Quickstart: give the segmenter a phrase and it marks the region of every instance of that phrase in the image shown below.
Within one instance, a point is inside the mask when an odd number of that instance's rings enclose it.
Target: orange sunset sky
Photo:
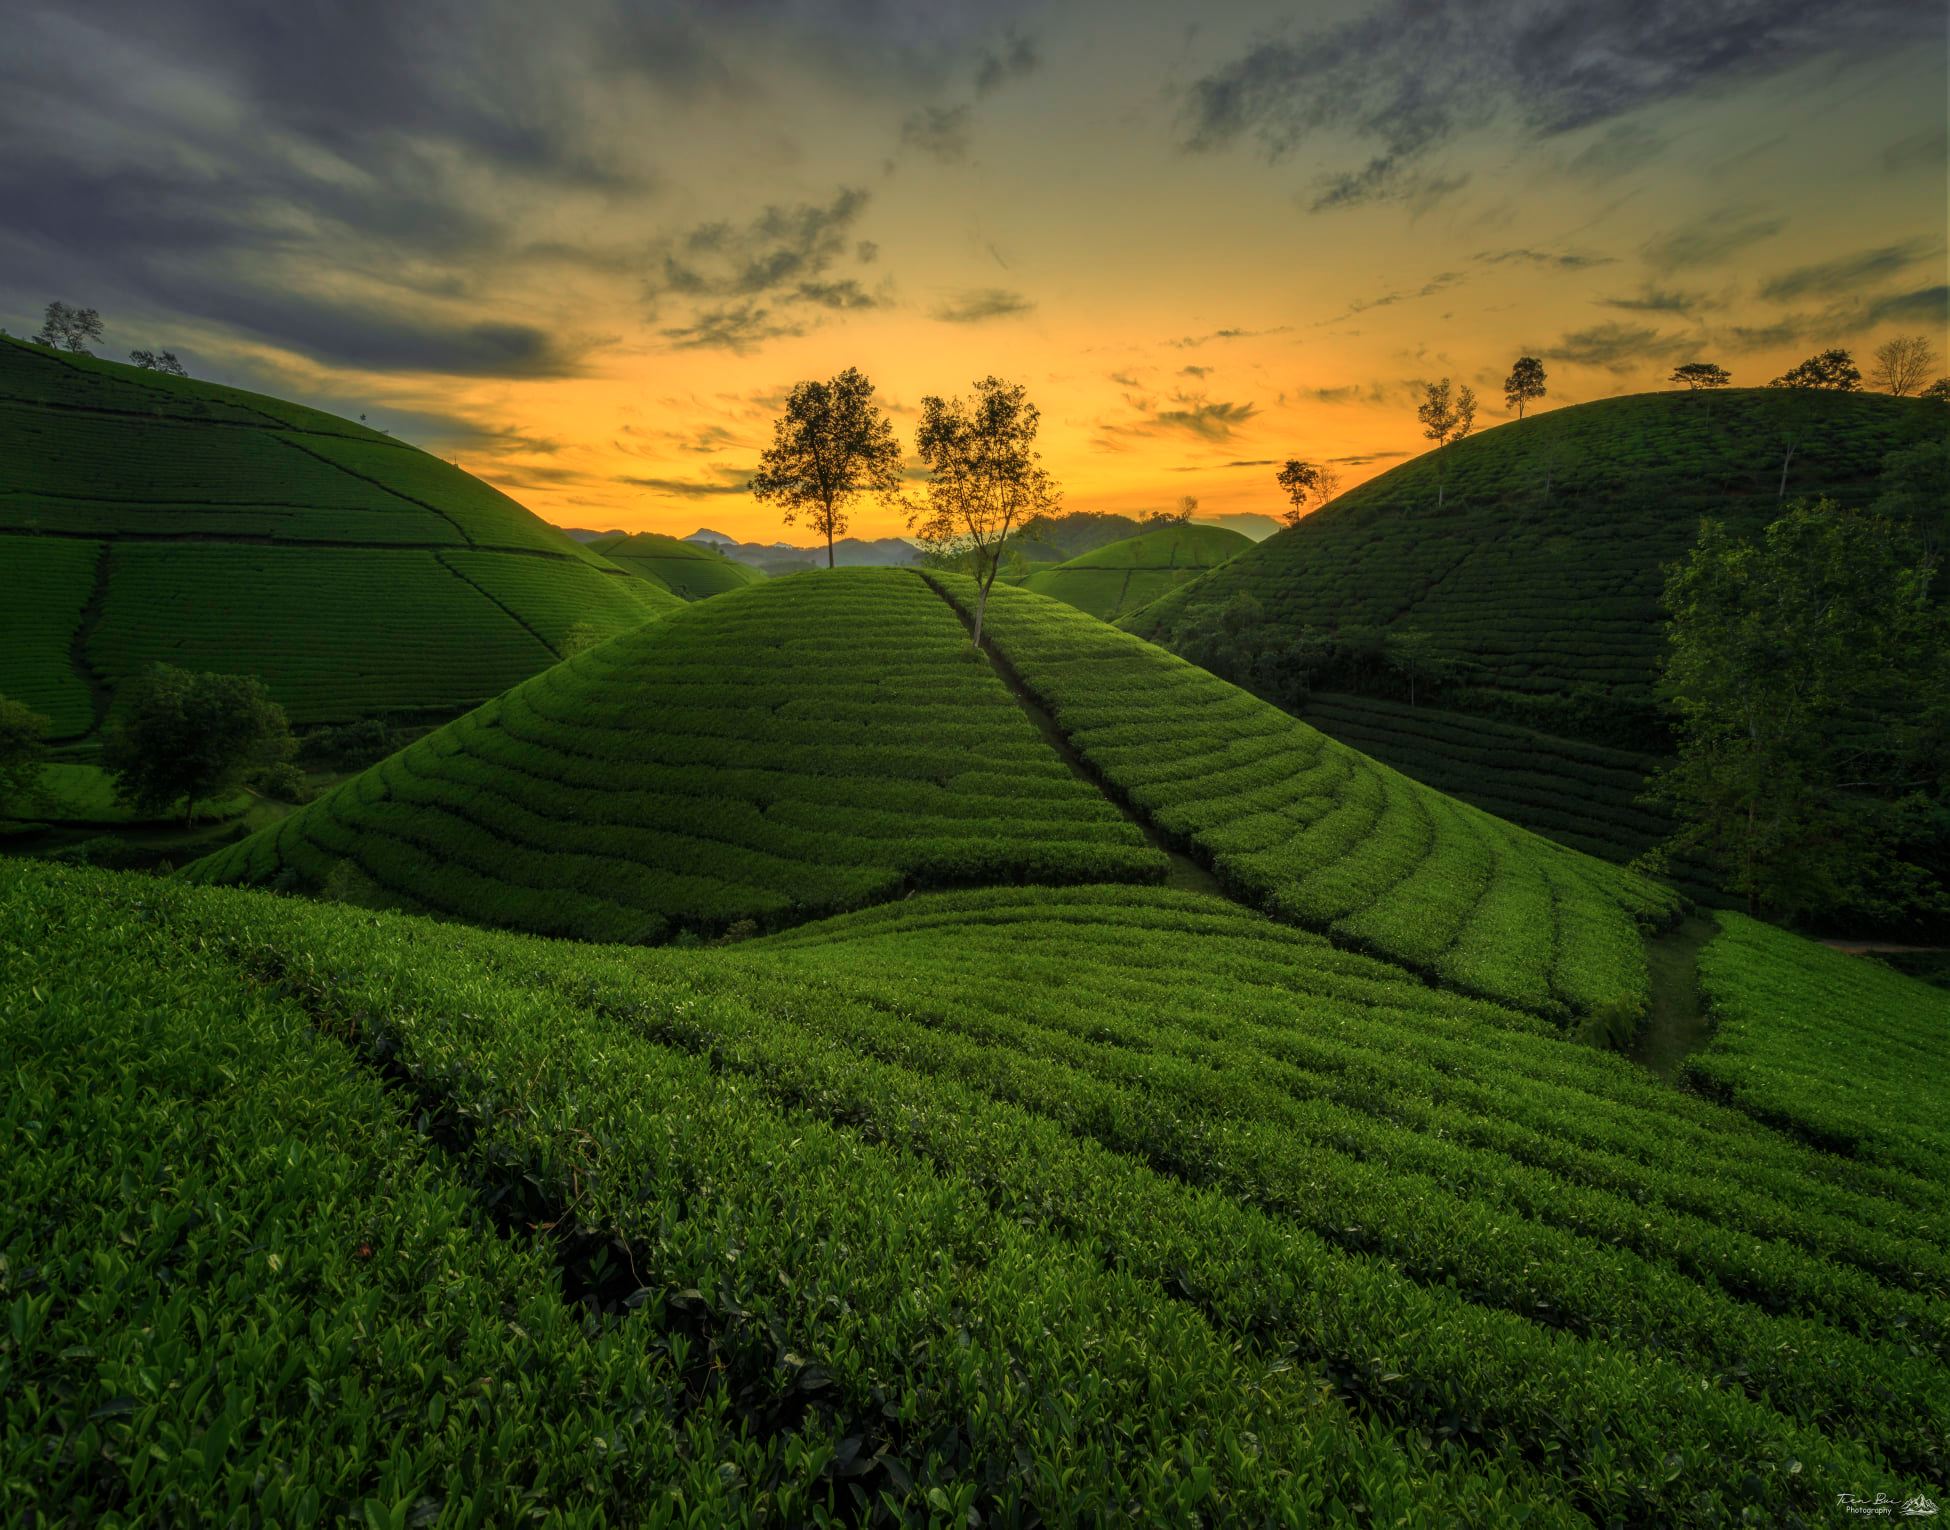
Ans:
[[[1,70],[0,323],[21,334],[51,297],[102,309],[110,354],[170,346],[195,373],[357,414],[451,458],[562,525],[791,537],[743,488],[791,382],[861,366],[910,440],[919,399],[993,372],[1026,382],[1044,412],[1044,451],[1072,509],[1144,512],[1195,495],[1202,514],[1280,509],[1273,468],[1289,454],[1337,460],[1349,485],[1418,450],[1417,384],[1449,374],[1482,395],[1479,429],[1502,420],[1501,378],[1522,351],[1549,369],[1548,407],[1657,386],[1680,360],[1719,360],[1740,383],[1762,383],[1814,350],[1921,332],[1946,347],[1945,12],[1909,1],[1290,5],[734,3],[692,6],[428,4],[310,8],[229,3],[18,7]],[[855,535],[900,531],[899,515],[861,505]]]

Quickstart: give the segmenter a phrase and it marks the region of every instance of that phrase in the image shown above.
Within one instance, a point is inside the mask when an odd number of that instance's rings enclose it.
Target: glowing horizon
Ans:
[[[1272,474],[1286,456],[1334,461],[1348,487],[1425,448],[1413,414],[1417,384],[1446,375],[1477,389],[1480,431],[1503,421],[1502,379],[1519,353],[1540,356],[1550,376],[1542,409],[1658,387],[1676,362],[1718,360],[1740,384],[1762,383],[1815,350],[1921,332],[1947,351],[1942,17],[1894,0],[1856,0],[1815,21],[1781,7],[1693,5],[1688,27],[1644,28],[1624,0],[1369,5],[1221,7],[1189,29],[1164,5],[680,6],[653,21],[593,0],[538,28],[520,7],[478,6],[435,47],[436,4],[407,5],[384,22],[284,17],[237,29],[220,6],[24,12],[0,110],[23,153],[1,172],[11,219],[0,235],[0,319],[18,334],[53,297],[102,309],[112,355],[169,345],[197,374],[358,414],[463,465],[557,524],[810,542],[742,492],[787,387],[859,365],[909,441],[918,400],[993,373],[1028,383],[1067,509],[1144,514],[1193,495],[1201,517],[1284,508]],[[867,501],[854,509],[852,535],[904,534],[904,519]],[[341,100],[318,79],[359,80]]]

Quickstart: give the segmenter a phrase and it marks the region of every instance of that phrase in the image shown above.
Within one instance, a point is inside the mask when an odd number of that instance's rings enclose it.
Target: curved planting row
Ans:
[[[1237,892],[1277,914],[1391,958],[1471,993],[1549,1013],[1597,1017],[1607,1028],[1632,1026],[1648,1001],[1640,922],[1667,919],[1677,906],[1669,890],[1551,843],[1428,789],[1169,653],[1056,604],[1001,589],[991,600],[985,631],[995,649],[1046,707],[1081,756],[1150,821],[1200,854]],[[938,586],[966,606],[970,582],[943,575]]]
[[[121,1000],[160,971],[221,966],[300,1021],[233,1042],[285,1058],[296,1028],[339,1039],[349,1069],[377,1074],[428,1135],[431,1168],[605,1263],[563,1265],[563,1296],[610,1315],[590,1337],[672,1359],[695,1401],[671,1402],[657,1371],[613,1374],[644,1394],[623,1456],[570,1481],[553,1471],[559,1436],[512,1413],[485,1489],[534,1469],[534,1511],[621,1515],[664,1474],[684,1509],[737,1516],[1042,1521],[1702,1524],[1818,1522],[1842,1493],[1939,1496],[1945,1475],[1944,1212],[1925,1181],[1814,1149],[1558,1036],[1538,1017],[1437,991],[1389,966],[1214,898],[1143,888],[999,889],[925,896],[716,951],[605,951],[258,896],[19,868],[33,929],[63,940],[69,904],[92,971],[58,991]],[[467,1440],[438,1426],[468,1383],[442,1366],[385,1374],[389,1502],[412,1503]],[[148,1507],[149,1441],[203,1447],[208,1350],[184,1362],[190,1382],[113,1421],[117,1446],[92,1479],[114,1506]],[[582,1354],[512,1336],[528,1390],[578,1389],[570,1439],[613,1405]],[[139,1098],[150,1115],[228,1105],[254,1083],[230,1070],[162,1075]],[[44,1395],[44,1429],[83,1441],[116,1376]],[[313,1260],[334,1247],[338,1202],[278,1226],[276,1248]],[[41,1370],[90,1338],[91,1304],[57,1301],[65,1327],[19,1352]],[[336,1285],[289,1292],[294,1314],[330,1336]],[[173,1289],[195,1303],[231,1276],[223,1260],[186,1264]],[[496,1323],[498,1270],[469,1265],[462,1295]],[[328,1390],[321,1430],[334,1439],[358,1394]],[[699,1505],[697,1460],[721,1463],[722,1500]],[[169,1176],[189,1145],[164,1133],[147,1161]],[[71,1190],[42,1226],[80,1219],[95,1202]],[[226,1210],[243,1186],[224,1186],[197,1203]],[[45,1017],[18,1000],[24,1035]],[[326,1511],[358,1503],[340,1484]]]
[[[199,880],[260,881],[286,875],[324,886],[343,862],[388,894],[460,917],[594,939],[658,940],[675,928],[716,932],[745,918],[773,924],[895,895],[906,885],[1158,879],[1167,863],[1102,795],[1072,774],[1040,737],[950,612],[917,578],[900,571],[857,570],[807,575],[723,596],[567,662],[412,746],[280,824],[197,865]]]

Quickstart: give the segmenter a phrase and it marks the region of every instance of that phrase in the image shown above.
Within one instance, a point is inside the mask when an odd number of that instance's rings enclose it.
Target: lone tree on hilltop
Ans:
[[[975,384],[971,400],[924,396],[915,449],[929,472],[925,505],[913,508],[908,523],[927,550],[944,555],[972,554],[978,591],[973,633],[979,646],[989,593],[1001,566],[1000,552],[1013,527],[1035,515],[1053,513],[1061,497],[1035,446],[1041,415],[1022,384],[1007,383],[992,375]]]
[[[1884,391],[1899,397],[1921,389],[1937,359],[1932,346],[1925,335],[1892,338],[1876,350],[1870,378]]]
[[[47,718],[11,698],[0,696],[0,817],[17,816],[15,810],[36,799],[40,772],[45,756],[45,737],[50,723]]]
[[[101,759],[115,777],[117,799],[145,811],[159,812],[180,801],[186,826],[194,821],[195,807],[290,759],[295,749],[284,712],[256,677],[191,672],[165,664],[154,664],[120,693]]]
[[[1156,511],[1146,516],[1144,524],[1161,528],[1189,523],[1198,506],[1198,501],[1195,496],[1186,495],[1180,497],[1173,509]]]
[[[1546,372],[1540,361],[1533,356],[1522,356],[1515,363],[1504,385],[1506,404],[1516,409],[1519,420],[1523,418],[1527,402],[1543,398],[1546,393]]]
[[[1950,375],[1937,379],[1922,390],[1919,397],[1941,403],[1950,403]]]
[[[1786,388],[1819,389],[1834,391],[1860,391],[1861,375],[1848,350],[1831,348],[1805,360],[1770,382],[1769,387]]]
[[[864,492],[892,501],[899,493],[902,457],[889,420],[874,400],[872,383],[855,368],[849,368],[828,381],[806,380],[793,387],[783,416],[775,422],[773,444],[764,451],[750,490],[757,500],[780,505],[784,523],[793,525],[800,516],[827,542],[829,569],[835,565],[833,541],[847,530],[847,506]]]
[[[1686,384],[1691,391],[1706,391],[1727,387],[1731,381],[1731,375],[1726,369],[1716,364],[1704,362],[1689,362],[1676,367],[1670,375],[1670,381]]]
[[[1339,476],[1330,465],[1312,463],[1301,459],[1288,459],[1277,474],[1277,482],[1291,503],[1291,509],[1282,513],[1289,526],[1295,526],[1313,509],[1319,509],[1339,492]]]
[[[1821,502],[1791,506],[1757,541],[1744,540],[1718,521],[1703,520],[1697,545],[1667,576],[1665,599],[1670,619],[1662,685],[1677,717],[1678,755],[1656,778],[1654,794],[1672,806],[1682,826],[1665,851],[1704,850],[1752,911],[1789,919],[1839,909],[1885,921],[1921,919],[1950,907],[1932,866],[1942,864],[1943,741],[1950,724],[1950,613],[1929,598],[1931,566],[1913,539],[1887,519]]]
[[[1438,509],[1442,508],[1446,486],[1447,454],[1443,449],[1452,442],[1465,438],[1473,428],[1477,401],[1472,389],[1466,384],[1452,393],[1451,380],[1445,376],[1440,382],[1425,385],[1425,400],[1418,408],[1417,413],[1426,437],[1435,443],[1438,469]]]
[[[186,378],[188,373],[173,352],[165,350],[159,353],[137,348],[129,353],[131,363],[140,369],[151,370],[167,375]]]
[[[51,349],[65,349],[72,353],[90,355],[86,342],[91,340],[99,342],[103,335],[103,323],[97,311],[91,308],[78,309],[59,301],[47,304],[42,329],[33,338],[35,342]]]

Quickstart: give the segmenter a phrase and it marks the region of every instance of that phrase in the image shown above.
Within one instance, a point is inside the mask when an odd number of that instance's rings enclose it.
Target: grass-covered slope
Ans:
[[[1666,920],[1674,910],[1673,894],[1645,879],[1566,849],[1422,786],[1163,650],[1054,602],[1000,588],[990,598],[985,639],[1044,706],[1081,757],[1150,822],[1202,858],[1237,894],[1290,920],[1413,966],[1444,983],[1508,1003],[1629,1026],[1647,1004],[1647,977],[1639,925]],[[973,583],[944,574],[940,586],[967,605]]]
[[[700,600],[760,581],[766,577],[762,571],[727,557],[713,548],[652,532],[598,538],[587,544],[590,550],[629,572],[656,583],[687,601]]]
[[[1330,630],[1419,628],[1434,637],[1441,655],[1469,666],[1443,695],[1461,710],[1491,711],[1549,732],[1617,741],[1651,724],[1663,569],[1691,544],[1704,514],[1754,521],[1773,517],[1790,436],[1787,497],[1826,493],[1855,504],[1871,502],[1882,457],[1942,426],[1942,410],[1923,400],[1799,390],[1741,389],[1717,393],[1636,394],[1555,410],[1484,431],[1438,454],[1426,454],[1354,488],[1306,520],[1122,620],[1128,629],[1172,645],[1246,591],[1264,612],[1264,642],[1277,650],[1308,626]],[[1440,474],[1446,474],[1443,509],[1436,508]]]
[[[770,581],[699,604],[566,662],[418,742],[284,821],[199,863],[191,874],[208,881],[292,881],[320,887],[349,876],[411,904],[475,920],[598,939],[657,940],[675,928],[717,931],[738,920],[781,921],[893,896],[913,884],[1162,877],[1166,861],[1120,813],[1048,748],[944,603],[916,576],[900,570],[834,570]]]
[[[1243,534],[1220,527],[1184,524],[1152,531],[1091,551],[1052,567],[1033,570],[1022,582],[1023,588],[1059,599],[1101,619],[1111,620],[1153,602],[1167,591],[1224,562],[1253,545]]]
[[[10,1061],[0,1160],[0,1479],[29,1518],[502,1523],[514,1520],[776,1522],[1693,1525],[1823,1523],[1841,1493],[1943,1496],[1950,1229],[1937,1182],[1819,1148],[1571,1041],[1534,1016],[1441,992],[1397,969],[1210,897],[1126,886],[926,895],[721,950],[635,950],[554,943],[288,899],[0,861],[0,1040]],[[1941,1146],[1948,1113],[1941,1044],[1912,1081],[1919,1132]]]
[[[299,725],[392,711],[457,710],[549,665],[579,622],[608,637],[677,606],[668,593],[626,575],[500,493],[436,457],[345,420],[268,397],[0,339],[0,692],[49,715],[56,737],[77,739],[97,726],[115,686],[151,661],[260,676]]]

